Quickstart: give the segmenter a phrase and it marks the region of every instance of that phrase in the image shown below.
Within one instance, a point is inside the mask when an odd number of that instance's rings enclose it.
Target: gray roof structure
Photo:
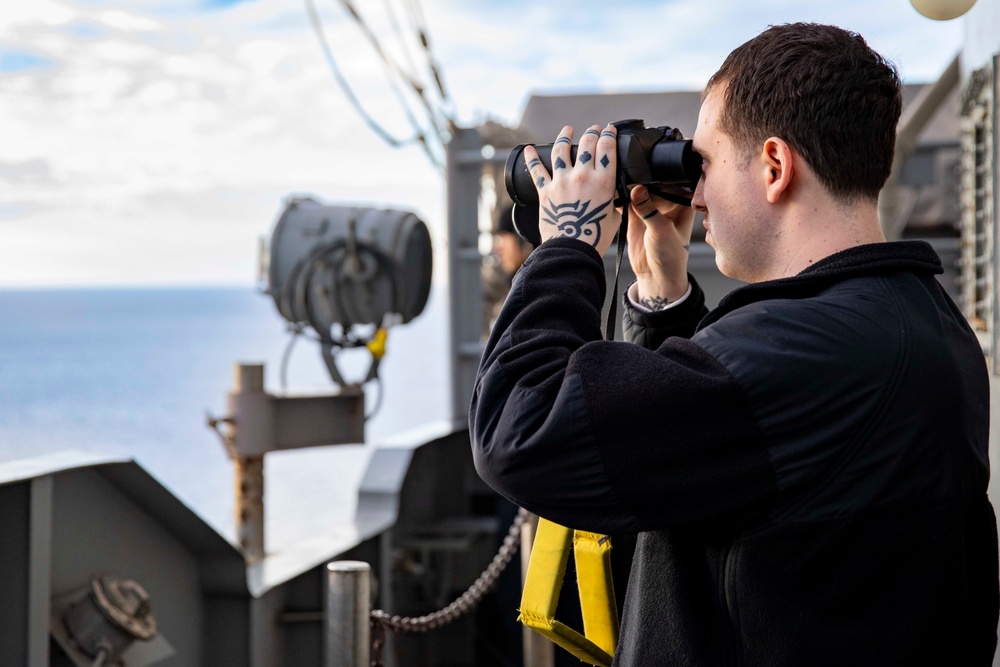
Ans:
[[[668,91],[656,92],[572,94],[542,94],[530,96],[516,130],[518,134],[535,143],[551,143],[564,125],[572,125],[578,132],[591,125],[627,119],[642,119],[649,127],[665,125],[680,129],[684,136],[690,138],[695,130],[701,102],[701,91]],[[904,165],[900,184],[904,192],[903,201],[908,210],[907,235],[957,235],[959,219],[958,196],[959,115],[960,91],[957,86],[939,108],[920,135],[917,151]],[[926,84],[906,84],[903,89],[904,109],[911,103]]]
[[[609,122],[628,119],[642,119],[650,127],[665,125],[678,128],[686,137],[690,137],[695,129],[701,102],[701,91],[678,91],[672,92],[585,94],[561,95],[534,95],[528,101],[517,129],[534,139],[535,143],[551,143],[565,124],[572,125],[579,133],[582,129],[594,124],[604,125]]]
[[[132,458],[109,456],[72,450],[65,450],[44,455],[0,463],[0,486],[86,469],[93,470],[158,522],[194,553],[221,558],[229,558],[242,564],[243,557],[239,549],[220,534],[199,515],[170,491]]]

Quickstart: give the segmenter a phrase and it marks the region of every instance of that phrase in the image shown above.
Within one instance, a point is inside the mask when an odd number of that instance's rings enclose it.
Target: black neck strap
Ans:
[[[630,202],[630,191],[625,187],[623,179],[619,177],[618,190],[618,200],[614,203],[622,205],[622,220],[616,236],[617,243],[614,279],[610,295],[610,300],[605,330],[605,340],[614,340],[617,319],[618,291],[619,278],[622,261],[627,244],[627,236]]]

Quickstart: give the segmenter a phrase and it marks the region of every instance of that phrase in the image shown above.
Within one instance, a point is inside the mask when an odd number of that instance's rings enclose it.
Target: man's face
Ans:
[[[717,266],[723,274],[739,280],[751,282],[766,279],[770,266],[774,239],[768,223],[764,185],[759,179],[759,161],[752,159],[749,166],[745,168],[730,136],[719,127],[725,93],[724,84],[712,89],[703,102],[693,140],[693,147],[703,158],[703,173],[692,199],[692,204],[695,209],[703,212],[707,243],[715,249]]]

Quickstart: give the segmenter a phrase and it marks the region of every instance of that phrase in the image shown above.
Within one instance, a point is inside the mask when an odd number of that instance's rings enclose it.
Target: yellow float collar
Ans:
[[[575,531],[540,518],[530,556],[521,602],[519,619],[524,625],[541,634],[587,664],[610,667],[618,638],[619,623],[610,567],[610,540],[607,536],[583,531]],[[583,635],[554,619],[571,546],[574,552],[580,601],[584,627]]]

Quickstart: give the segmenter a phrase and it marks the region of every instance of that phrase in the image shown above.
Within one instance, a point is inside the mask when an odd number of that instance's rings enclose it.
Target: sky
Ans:
[[[292,0],[5,0],[0,11],[0,287],[187,285],[252,285],[256,282],[258,239],[270,231],[288,196],[308,194],[328,203],[411,209],[428,223],[439,258],[446,250],[444,176],[415,143],[392,148],[366,125],[337,84],[310,23],[305,1]],[[918,15],[907,0],[815,2],[796,0],[527,1],[519,0],[354,0],[354,5],[390,57],[415,78],[427,83],[426,54],[415,47],[413,23],[424,24],[449,97],[428,94],[463,127],[491,119],[515,126],[530,94],[699,90],[730,50],[772,24],[803,20],[836,24],[856,31],[897,64],[906,83],[934,81],[961,47],[963,21],[935,22]],[[340,0],[313,0],[336,63],[369,115],[391,135],[408,139],[413,133],[378,55]]]

